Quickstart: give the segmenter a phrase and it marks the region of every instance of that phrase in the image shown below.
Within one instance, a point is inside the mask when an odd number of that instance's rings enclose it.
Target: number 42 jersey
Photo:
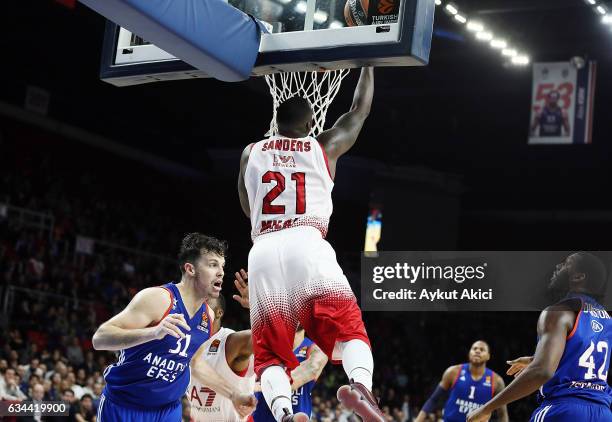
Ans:
[[[312,226],[318,229],[325,238],[329,221],[333,208],[331,194],[334,185],[331,176],[325,151],[315,138],[309,137],[294,139],[278,136],[274,136],[252,144],[244,179],[251,212],[252,240],[260,235],[296,226]]]
[[[542,386],[540,390],[541,397],[546,401],[570,397],[579,398],[602,404],[609,407],[612,402],[612,391],[607,382],[608,373],[610,362],[610,344],[612,340],[612,321],[608,313],[599,303],[589,296],[572,294],[570,298],[580,299],[582,303],[581,309],[577,316],[572,332],[568,335],[565,349],[558,367],[552,379]]]

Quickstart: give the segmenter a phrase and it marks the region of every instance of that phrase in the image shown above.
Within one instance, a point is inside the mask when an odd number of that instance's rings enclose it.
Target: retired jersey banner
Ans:
[[[590,144],[592,139],[593,106],[595,90],[596,62],[589,62],[580,68],[571,62],[554,62],[552,63],[535,63],[533,67],[533,85],[529,144]]]

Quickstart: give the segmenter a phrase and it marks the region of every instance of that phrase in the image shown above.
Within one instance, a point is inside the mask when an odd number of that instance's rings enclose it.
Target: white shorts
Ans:
[[[320,231],[312,227],[300,226],[263,235],[257,237],[249,255],[249,285],[251,324],[254,339],[255,369],[258,374],[266,367],[275,364],[281,364],[290,369],[298,365],[292,350],[294,332],[298,322],[305,328],[307,334],[331,359],[336,341],[346,341],[353,338],[367,339],[355,297],[347,280],[336,260],[336,255],[330,244],[321,237]]]

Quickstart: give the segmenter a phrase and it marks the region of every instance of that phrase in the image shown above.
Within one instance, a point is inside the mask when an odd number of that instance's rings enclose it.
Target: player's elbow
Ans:
[[[94,349],[95,350],[99,351],[104,350],[100,339],[99,328],[94,334],[92,338],[92,345]]]
[[[369,116],[371,109],[371,104],[368,104],[358,103],[352,105],[350,112],[357,116],[362,120],[364,120]]]
[[[539,383],[543,384],[547,382],[554,376],[555,372],[555,370],[546,366],[536,366],[532,368],[533,374],[533,376],[537,379],[538,383]]]
[[[113,350],[109,346],[105,340],[106,336],[105,335],[105,329],[104,324],[97,329],[92,338],[92,345],[95,350],[100,351],[104,351]]]

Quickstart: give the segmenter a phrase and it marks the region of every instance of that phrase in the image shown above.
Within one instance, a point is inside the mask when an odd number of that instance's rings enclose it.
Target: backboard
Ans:
[[[370,65],[375,66],[420,66],[428,64],[435,6],[433,0],[347,0],[229,0],[229,4],[261,20],[271,33],[262,35],[259,52],[252,76],[261,76],[270,73],[359,67]],[[160,81],[207,77],[206,69],[196,69],[127,30],[107,21],[101,68],[101,79],[117,86],[125,86]],[[350,13],[350,6],[369,4],[366,24],[359,26],[348,26],[345,11]]]

